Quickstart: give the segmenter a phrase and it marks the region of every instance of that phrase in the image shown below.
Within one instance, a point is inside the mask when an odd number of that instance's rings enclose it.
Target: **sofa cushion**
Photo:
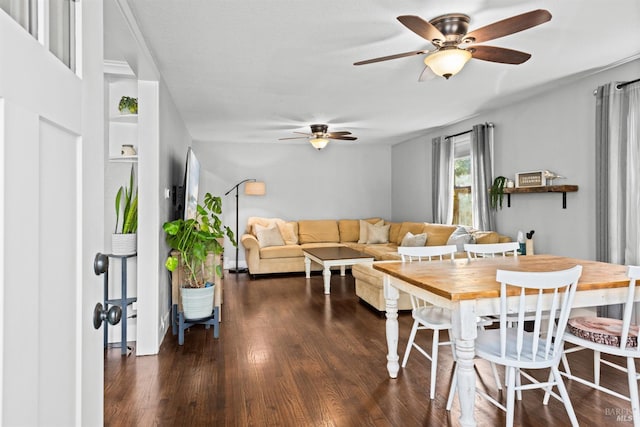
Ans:
[[[368,224],[384,225],[384,220],[377,218],[370,218],[363,220],[359,220],[359,237],[356,243],[367,243],[368,232],[367,225]]]
[[[499,243],[500,237],[498,233],[494,231],[477,231],[473,233],[477,244],[488,244]]]
[[[459,226],[450,236],[447,242],[447,245],[457,245],[457,252],[464,252],[464,245],[470,243],[475,243],[475,239],[473,235],[469,233],[469,232],[464,226]]]
[[[338,243],[340,239],[338,224],[337,220],[305,220],[301,221],[298,221],[299,239],[299,244],[321,242],[333,242]]]
[[[403,222],[399,230],[398,235],[395,241],[396,245],[400,245],[403,239],[407,232],[410,232],[415,235],[419,234],[424,232],[424,227],[425,223],[421,222]],[[427,241],[431,237],[427,234]]]
[[[426,246],[439,246],[446,245],[448,240],[450,236],[457,228],[457,226],[453,225],[434,224],[430,223],[424,223],[424,230],[427,234],[427,242]]]
[[[360,231],[359,220],[339,220],[338,225],[340,237],[340,242],[357,242],[359,238]]]
[[[425,246],[427,239],[427,233],[421,233],[415,235],[408,231],[403,238],[401,242],[400,246],[407,247],[414,247]]]
[[[380,244],[389,242],[389,231],[390,225],[386,225],[370,224],[367,223],[367,244]]]
[[[397,246],[394,244],[370,244],[363,247],[363,252],[374,257],[376,260],[389,259],[387,255],[392,254],[391,259],[397,259]]]
[[[260,248],[263,248],[273,246],[283,246],[285,245],[284,241],[276,224],[274,224],[268,227],[264,227],[258,224],[255,224],[254,227],[256,233],[256,237],[258,241]]]
[[[274,246],[262,248],[260,250],[260,258],[265,259],[290,258],[297,257],[303,257],[302,248],[298,245],[284,245],[282,246]]]
[[[298,223],[293,221],[291,222],[278,221],[276,224],[284,241],[286,245],[294,245],[298,244]]]
[[[397,243],[399,238],[400,237],[400,240],[404,237],[399,235],[400,229],[403,223],[399,222],[386,222],[385,220],[385,225],[388,224],[390,225],[389,236],[389,241],[392,243]]]

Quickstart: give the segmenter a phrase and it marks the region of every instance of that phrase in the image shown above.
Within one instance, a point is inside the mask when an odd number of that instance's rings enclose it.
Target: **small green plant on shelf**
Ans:
[[[505,185],[506,187],[507,178],[503,176],[497,176],[494,180],[492,186],[490,190],[490,207],[495,210],[502,209],[504,192]]]
[[[130,97],[126,96],[122,96],[120,100],[118,108],[121,113],[126,114],[126,113],[137,114],[138,112],[138,102],[137,98]]]
[[[130,175],[129,187],[124,186],[120,187],[116,195],[115,202],[116,217],[115,234],[133,234],[137,232],[138,206],[138,199],[137,188],[134,196],[134,168],[132,164]],[[121,207],[122,204],[122,223],[121,230],[119,231]]]
[[[235,248],[236,243],[233,231],[228,226],[223,226],[219,216],[222,212],[222,198],[206,193],[203,205],[198,204],[194,218],[186,219],[179,219],[162,224],[166,235],[166,240],[170,247],[180,253],[180,260],[170,254],[165,263],[165,267],[172,273],[181,263],[186,274],[185,282],[180,285],[186,287],[204,287],[204,283],[206,258],[209,252],[219,256],[223,251],[223,245],[218,241],[226,235]],[[222,265],[215,265],[216,275],[222,276]]]

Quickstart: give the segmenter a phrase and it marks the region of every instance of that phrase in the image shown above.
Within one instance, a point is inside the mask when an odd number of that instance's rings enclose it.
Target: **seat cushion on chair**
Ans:
[[[623,321],[618,319],[595,317],[577,317],[568,320],[568,330],[574,335],[580,338],[588,340],[596,343],[619,347],[621,338]],[[637,347],[637,343],[639,327],[631,324],[626,346],[632,348]]]

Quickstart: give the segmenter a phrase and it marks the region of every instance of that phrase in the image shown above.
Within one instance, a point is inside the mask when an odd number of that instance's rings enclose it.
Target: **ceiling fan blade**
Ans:
[[[412,15],[403,15],[396,18],[406,27],[423,38],[431,42],[435,40],[445,41],[445,37],[435,26],[418,16]]]
[[[552,16],[549,11],[542,9],[538,9],[502,20],[477,29],[467,34],[464,39],[472,43],[479,43],[495,39],[515,33],[519,32],[546,22],[550,20]]]
[[[429,66],[425,66],[418,79],[419,83],[420,82],[433,79],[433,78],[437,77],[437,76]]]
[[[335,136],[340,136],[351,135],[351,132],[347,131],[334,131],[336,132],[331,132],[327,134],[329,138],[330,137]]]
[[[531,54],[515,50],[491,46],[472,46],[474,47],[467,49],[472,52],[472,58],[493,62],[511,64],[520,64],[526,62],[531,56]]]
[[[406,57],[423,54],[429,52],[429,50],[420,50],[408,52],[387,56],[356,62],[352,65],[362,65],[390,60],[399,58]]]
[[[284,140],[301,139],[306,139],[309,137],[287,137],[285,138],[280,138],[277,140]]]
[[[293,131],[293,133],[304,135],[308,137],[310,137],[314,135],[312,134],[306,133],[297,131]]]
[[[353,141],[357,140],[357,137],[349,136],[330,136],[329,134],[328,138],[338,140],[348,140]]]

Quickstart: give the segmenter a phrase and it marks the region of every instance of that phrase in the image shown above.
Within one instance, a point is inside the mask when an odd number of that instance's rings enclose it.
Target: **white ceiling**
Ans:
[[[393,144],[404,141],[428,130],[467,118],[509,99],[515,99],[542,85],[557,84],[559,80],[640,56],[640,2],[636,0],[557,0],[551,1],[479,0],[322,0],[128,0],[153,57],[194,140],[215,142],[278,143],[277,138],[293,136],[292,131],[308,132],[310,123],[329,123],[329,130],[351,130],[361,144]],[[537,8],[548,9],[553,16],[550,22],[485,44],[530,52],[533,58],[521,65],[498,64],[472,59],[459,74],[448,80],[440,78],[418,83],[418,77],[424,67],[422,55],[355,67],[353,63],[360,60],[427,48],[432,46],[395,20],[398,15],[414,14],[429,20],[444,13],[461,12],[471,16],[470,30]],[[112,14],[106,13],[105,59],[131,58],[126,45],[117,45],[118,37],[107,37],[113,31]]]

